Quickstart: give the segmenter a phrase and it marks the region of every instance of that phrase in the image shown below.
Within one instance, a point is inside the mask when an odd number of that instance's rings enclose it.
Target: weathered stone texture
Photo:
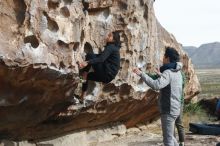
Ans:
[[[144,121],[150,121],[158,118],[157,97],[158,93],[149,89],[131,70],[137,66],[145,70],[147,62],[153,65],[152,70],[160,65],[164,51],[164,46],[170,45],[175,47],[181,54],[188,80],[188,85],[186,89],[186,97],[191,98],[197,94],[199,90],[199,84],[191,63],[188,58],[174,38],[160,26],[155,17],[153,9],[153,0],[2,0],[0,3],[0,112],[0,138],[16,140],[25,140],[38,139],[55,136],[59,136],[75,130],[85,129],[113,122],[120,121],[128,127],[134,126],[137,123]],[[115,79],[109,84],[91,83],[87,98],[92,98],[96,100],[95,105],[76,110],[69,107],[73,104],[69,100],[76,94],[80,93],[80,85],[77,80],[78,74],[78,67],[76,62],[82,60],[84,51],[91,51],[91,47],[96,54],[103,49],[105,33],[116,30],[121,32],[122,47],[120,51],[121,55],[121,68],[119,73]]]

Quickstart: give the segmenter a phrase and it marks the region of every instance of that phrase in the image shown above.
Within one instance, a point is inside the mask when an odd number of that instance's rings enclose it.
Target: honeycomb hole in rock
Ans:
[[[76,70],[77,67],[75,65],[71,65],[67,67],[69,68],[67,69]]]
[[[69,45],[61,40],[58,40],[57,43],[60,47],[64,48],[68,48]]]
[[[130,61],[126,59],[125,61],[125,59],[121,59],[121,63],[123,67],[121,68],[125,71],[126,70],[128,70],[130,62]]]
[[[49,30],[53,32],[57,32],[59,30],[58,23],[57,25],[56,21],[52,20],[48,15],[46,12],[43,12],[44,15],[47,19],[47,25]]]
[[[133,51],[129,50],[126,50],[126,54],[130,54],[132,56],[133,55]]]
[[[143,86],[144,82],[141,78],[140,81],[139,79],[137,84],[140,86]]]
[[[103,17],[105,18],[103,19],[107,19],[109,17],[110,13],[110,7],[106,7],[102,8],[96,8],[88,9],[89,14],[88,12],[89,15],[95,15],[93,16],[100,15]]]
[[[59,28],[56,22],[50,19],[48,19],[48,29],[54,32],[56,32],[60,29]]]
[[[84,46],[84,51],[87,55],[87,53],[92,53],[93,55],[93,52],[94,54],[93,49],[90,43],[88,42],[86,42]]]
[[[79,47],[80,43],[79,42],[75,42],[73,48],[72,47],[73,51],[77,51],[77,50]]]
[[[131,61],[127,60],[126,59],[125,64],[126,69],[128,69],[130,65],[129,66],[130,62]]]
[[[103,90],[102,88],[103,92],[109,93],[110,92],[115,92],[113,91],[117,90],[117,88],[113,83],[109,83],[109,84],[104,85]]]
[[[118,1],[118,5],[121,10],[127,10],[128,6],[126,2],[120,1]]]
[[[144,0],[140,0],[139,3],[140,1],[140,6],[144,6]]]
[[[148,20],[148,16],[149,18],[148,13],[148,7],[149,6],[145,5],[144,16],[142,16],[146,19],[144,20]]]
[[[39,46],[39,42],[36,36],[34,35],[30,35],[32,36],[28,36],[24,38],[24,43],[30,43],[33,48],[37,48]]]
[[[123,70],[123,65],[125,60],[126,59],[122,58],[120,60],[120,70]]]
[[[131,86],[126,83],[125,83],[121,85],[119,91],[120,96],[129,95],[132,88]]]
[[[49,65],[56,68],[58,66],[54,63],[52,63]]]
[[[61,61],[59,66],[61,67],[59,68],[65,68],[66,66],[63,61]]]
[[[70,5],[73,1],[74,0],[63,0],[66,5]]]
[[[47,4],[49,9],[54,9],[58,8],[60,3],[59,4],[59,0],[56,2],[55,2],[52,0],[48,0],[48,3]]]
[[[138,68],[142,68],[146,63],[144,60],[144,56],[140,55],[142,56],[139,56],[137,63],[137,66]]]
[[[25,19],[25,14],[27,6],[26,5],[24,1],[25,0],[13,0],[14,4],[14,9],[16,16],[16,18],[18,25],[22,25]]]
[[[121,38],[122,42],[127,46],[128,38],[125,33],[122,33]],[[128,50],[128,47],[127,48]]]
[[[85,34],[83,29],[81,32],[80,40],[82,43],[85,37]]]
[[[60,9],[60,13],[65,17],[70,17],[70,14],[69,9],[65,6]]]
[[[133,23],[138,23],[138,21],[136,17],[133,17]]]

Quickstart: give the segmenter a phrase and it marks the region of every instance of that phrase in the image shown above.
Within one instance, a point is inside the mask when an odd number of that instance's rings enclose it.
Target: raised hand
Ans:
[[[133,69],[133,72],[140,76],[142,72],[137,68]]]
[[[81,69],[87,66],[88,64],[88,62],[86,61],[82,61],[84,62],[79,62],[79,66]]]
[[[160,77],[161,73],[159,68],[155,68],[154,72],[158,75],[159,75]]]

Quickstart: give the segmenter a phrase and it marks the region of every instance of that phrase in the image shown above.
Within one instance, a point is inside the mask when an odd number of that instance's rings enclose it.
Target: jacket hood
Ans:
[[[182,70],[183,66],[184,65],[180,62],[176,62],[176,68],[174,69],[172,69],[170,70],[176,72]]]

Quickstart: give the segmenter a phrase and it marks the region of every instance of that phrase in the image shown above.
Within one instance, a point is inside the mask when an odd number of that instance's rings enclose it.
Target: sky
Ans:
[[[176,37],[177,41],[185,46],[194,46],[199,47],[201,44],[215,42],[217,41],[220,42],[220,0],[155,0],[154,7],[156,16],[160,23],[167,31],[171,33]]]

